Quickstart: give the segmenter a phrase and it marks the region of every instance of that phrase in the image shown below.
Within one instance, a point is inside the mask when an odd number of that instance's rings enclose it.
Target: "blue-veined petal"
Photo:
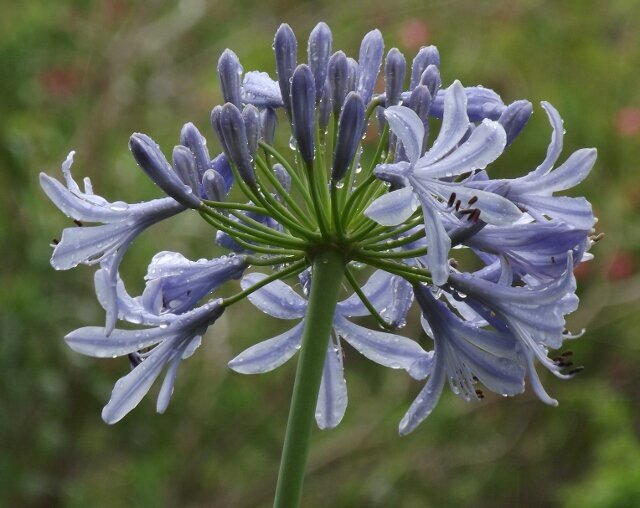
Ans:
[[[420,161],[420,167],[425,166],[436,162],[450,152],[460,141],[467,131],[469,123],[469,118],[467,114],[467,98],[465,91],[460,82],[456,80],[446,91],[444,98],[444,109],[442,125],[438,135],[431,148]]]
[[[365,210],[364,215],[382,225],[389,226],[394,226],[402,223],[406,220],[416,211],[418,204],[414,196],[412,187],[403,187],[405,188],[393,191],[378,198]]]
[[[307,301],[299,295],[289,286],[285,283],[279,280],[275,280],[248,296],[251,303],[257,307],[263,312],[271,316],[281,319],[295,319],[304,317],[307,306]],[[264,279],[267,275],[260,273],[251,273],[242,278],[241,284],[242,288],[246,289]]]
[[[443,362],[439,361],[434,355],[432,358],[432,366],[428,381],[413,402],[399,424],[399,435],[405,435],[411,432],[425,419],[429,416],[435,407],[439,400],[444,386],[445,378],[445,371]]]
[[[384,110],[384,114],[388,122],[391,130],[403,144],[405,152],[410,163],[415,163],[420,158],[425,132],[425,130],[422,122],[418,116],[412,109],[402,106],[390,106]]]
[[[288,360],[300,349],[304,322],[304,320],[286,332],[270,339],[263,341],[245,350],[229,362],[228,365],[231,369],[239,373],[246,374],[254,374],[268,372],[282,365]]]
[[[552,132],[551,141],[548,147],[546,156],[543,162],[537,168],[523,178],[535,177],[543,175],[549,172],[553,167],[558,159],[563,147],[563,140],[564,132],[563,121],[558,112],[550,103],[543,101],[540,103],[545,110],[552,128]]]
[[[518,202],[524,204],[529,209],[537,210],[540,213],[565,222],[579,229],[591,229],[597,220],[594,216],[591,204],[584,197],[552,196],[544,196],[532,194],[518,196]]]
[[[395,369],[405,369],[414,379],[422,379],[427,375],[428,355],[415,341],[404,337],[384,332],[376,331],[354,324],[337,314],[334,318],[334,328],[338,334],[359,352],[369,359],[384,366]]]
[[[472,133],[468,140],[450,154],[442,158],[437,162],[428,165],[424,162],[428,155],[416,163],[414,175],[423,174],[432,178],[452,177],[478,169],[483,169],[497,158],[503,151],[506,145],[506,134],[500,123],[485,119]]]
[[[347,388],[344,374],[342,352],[339,341],[335,341],[332,337],[329,342],[324,364],[322,377],[316,405],[315,416],[317,424],[320,429],[328,429],[336,427],[342,419],[345,413],[348,401]]]
[[[451,241],[440,219],[437,205],[429,194],[425,193],[420,195],[425,224],[425,240],[428,247],[428,251],[426,255],[421,258],[426,264],[431,273],[434,284],[438,286],[444,284],[447,280],[449,272],[448,256],[451,245]]]
[[[187,347],[189,343],[184,343],[177,349],[170,362],[158,395],[156,403],[156,411],[161,414],[165,412],[167,408],[174,390],[175,379],[176,379],[178,368],[183,358],[184,351]],[[196,337],[191,341],[199,344],[200,340],[200,337]]]

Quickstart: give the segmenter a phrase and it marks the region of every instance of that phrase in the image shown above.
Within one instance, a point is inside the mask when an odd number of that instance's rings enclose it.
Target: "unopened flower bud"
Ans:
[[[347,97],[340,116],[336,146],[334,154],[332,173],[332,179],[335,183],[343,178],[354,158],[356,151],[361,139],[365,113],[365,105],[363,99],[356,92],[351,92]]]
[[[361,44],[358,63],[358,77],[356,90],[367,105],[371,100],[379,71],[382,61],[384,48],[384,44],[381,32],[376,29],[366,34]]]
[[[273,165],[273,171],[276,177],[285,190],[289,192],[291,188],[291,177],[287,170],[281,164],[277,163]]]
[[[275,110],[271,108],[266,108],[260,112],[261,132],[261,137],[266,144],[272,145],[274,140],[277,123],[277,116]]]
[[[339,116],[343,104],[346,96],[349,91],[349,64],[346,56],[343,51],[338,51],[331,56],[328,66],[328,80],[331,90],[331,100],[334,115]],[[354,87],[355,85],[355,74],[354,76]]]
[[[252,105],[246,105],[242,112],[242,116],[247,137],[249,152],[252,158],[255,157],[257,150],[260,137],[260,115],[258,109]]]
[[[256,182],[255,175],[251,160],[245,128],[241,113],[233,104],[227,103],[216,113],[217,107],[212,114],[212,122],[215,128],[216,121],[219,125],[219,133],[222,137],[221,142],[225,148],[225,152],[230,160],[236,168],[240,176],[245,183],[251,187],[256,187]]]
[[[331,31],[326,23],[320,22],[315,26],[310,35],[308,42],[308,64],[315,78],[316,103],[319,103],[323,94],[323,90],[327,75],[328,65],[332,44],[332,36]]]
[[[396,48],[392,48],[387,55],[384,68],[385,81],[386,106],[397,105],[400,100],[400,95],[403,89],[404,82],[406,71],[406,61],[404,55]]]
[[[435,97],[438,91],[441,87],[441,78],[439,68],[433,64],[429,64],[421,75],[419,84],[427,86],[432,97]]]
[[[321,131],[325,132],[328,126],[330,117],[332,110],[331,88],[329,82],[325,81],[323,93],[318,108],[318,121],[319,127]]]
[[[206,140],[194,124],[189,122],[183,126],[180,136],[180,144],[188,148],[192,152],[195,159],[196,166],[198,173],[197,181],[200,182],[204,173],[210,166],[210,158],[206,143]]]
[[[290,88],[291,86],[290,81],[297,64],[297,42],[294,34],[291,28],[288,24],[281,24],[275,36],[273,47],[275,53],[276,65],[276,69],[278,76],[278,81],[285,109],[291,119]]]
[[[533,113],[532,104],[526,100],[518,100],[509,105],[503,112],[498,120],[505,130],[507,138],[507,146],[510,145],[515,138],[524,127]]]
[[[415,111],[425,127],[428,125],[428,118],[432,100],[432,96],[427,86],[420,84],[413,89],[409,98],[407,101],[406,105],[414,111]]]
[[[309,67],[304,64],[300,64],[294,72],[291,83],[291,111],[294,137],[304,162],[309,168],[312,164],[314,159],[315,105],[315,86],[314,77]]]
[[[186,146],[179,145],[174,147],[172,156],[173,160],[173,166],[180,179],[187,185],[197,194],[199,193],[199,185],[201,180],[199,176],[194,155]]]
[[[440,58],[438,50],[435,46],[427,46],[420,49],[413,61],[410,83],[410,90],[412,90],[419,84],[423,71],[430,65],[434,65],[439,68],[440,62]]]
[[[356,91],[356,89],[358,78],[358,62],[354,59],[348,56],[347,61],[349,66],[348,77],[348,86],[347,88],[348,92],[352,91]]]
[[[219,58],[217,69],[223,95],[225,102],[231,103],[239,108],[241,105],[241,78],[243,69],[237,56],[232,50],[226,49]]]
[[[205,172],[202,182],[203,190],[208,199],[214,201],[223,201],[226,197],[226,187],[224,179],[222,175],[213,169],[210,169]]]
[[[172,170],[168,162],[156,143],[149,137],[144,134],[136,133],[131,136],[129,143],[129,147],[137,163],[144,172],[168,195],[184,206],[191,208],[198,208],[201,203],[200,199],[196,196],[188,185],[185,185],[176,172]]]

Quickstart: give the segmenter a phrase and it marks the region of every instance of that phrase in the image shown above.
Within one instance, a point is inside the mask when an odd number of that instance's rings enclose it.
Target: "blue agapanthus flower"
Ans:
[[[97,358],[127,356],[132,370],[117,382],[102,416],[107,423],[117,422],[136,406],[164,371],[156,410],[166,411],[180,364],[195,351],[206,332],[227,309],[246,298],[261,311],[275,318],[298,321],[288,330],[272,338],[256,337],[256,343],[229,361],[230,368],[239,373],[265,373],[283,364],[300,350],[316,352],[300,356],[293,400],[306,400],[320,428],[336,427],[348,406],[342,349],[353,348],[377,364],[402,371],[424,384],[399,425],[402,435],[412,431],[434,410],[446,383],[466,401],[482,400],[489,391],[508,397],[524,392],[527,382],[543,403],[558,404],[543,388],[535,367],[541,365],[562,380],[572,377],[581,369],[572,365],[567,353],[551,354],[573,336],[565,328],[565,316],[578,307],[573,267],[592,258],[596,219],[586,198],[560,195],[586,178],[595,163],[596,149],[579,149],[559,164],[565,132],[557,109],[543,101],[552,129],[551,143],[540,165],[510,178],[493,178],[491,164],[522,135],[534,108],[528,100],[505,103],[497,92],[480,86],[465,87],[457,80],[444,84],[440,72],[441,58],[436,46],[422,47],[410,62],[396,47],[386,51],[380,30],[365,34],[356,58],[334,49],[331,29],[322,22],[311,31],[304,56],[292,28],[283,23],[273,40],[274,68],[245,72],[237,54],[226,49],[217,66],[224,103],[211,108],[211,126],[219,145],[219,154],[211,158],[206,139],[192,122],[185,125],[169,159],[149,136],[135,132],[128,143],[135,162],[167,197],[136,204],[108,200],[94,193],[88,178],[83,192],[71,176],[72,151],[62,168],[66,185],[41,173],[41,187],[59,209],[77,222],[55,241],[51,264],[62,271],[80,264],[96,265],[95,292],[106,313],[106,325],[79,328],[65,337],[71,349]],[[193,262],[177,252],[159,252],[150,262],[141,296],[130,296],[117,270],[130,244],[153,225],[189,209],[217,232],[206,237],[223,255]],[[405,337],[400,332],[416,303],[426,337]],[[236,285],[237,292],[223,298],[214,294],[222,284]],[[364,154],[363,135],[376,137],[372,153]],[[280,137],[291,140],[283,151],[277,144]]]

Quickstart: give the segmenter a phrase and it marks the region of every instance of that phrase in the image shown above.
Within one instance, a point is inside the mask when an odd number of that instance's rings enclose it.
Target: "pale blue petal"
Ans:
[[[375,308],[379,310],[383,309],[389,303],[392,298],[392,293],[390,290],[395,276],[381,270],[376,270],[361,289]],[[364,305],[357,294],[353,293],[350,297],[338,303],[336,309],[340,314],[351,317],[371,315]]]
[[[417,426],[429,416],[435,407],[439,400],[444,386],[445,378],[445,371],[443,362],[435,356],[433,358],[433,366],[428,381],[411,405],[399,424],[399,435],[406,435],[413,431]]]
[[[448,200],[452,193],[456,193],[457,198],[461,200],[463,204],[476,197],[477,201],[473,204],[473,208],[479,209],[481,213],[479,218],[485,222],[496,225],[506,225],[514,223],[522,217],[522,211],[510,200],[496,193],[484,191],[467,187],[463,184],[443,182],[433,180],[426,182],[432,192],[437,195],[445,202]]]
[[[251,104],[261,108],[265,107],[274,108],[282,107],[283,105],[279,83],[271,79],[269,75],[265,72],[252,71],[245,74],[243,81],[241,92],[242,103]]]
[[[334,328],[338,334],[359,352],[369,359],[381,365],[394,369],[405,369],[413,379],[422,379],[427,375],[425,361],[429,355],[414,341],[398,335],[368,329],[352,323],[343,317],[336,315],[334,319]]]
[[[389,124],[391,130],[403,144],[406,155],[410,163],[415,163],[420,158],[425,133],[425,129],[419,117],[412,109],[402,106],[390,106],[384,110],[384,114]]]
[[[246,374],[254,374],[268,372],[275,369],[287,361],[300,349],[304,322],[303,320],[285,333],[259,343],[245,350],[229,362],[228,365],[231,369],[239,373]]]
[[[155,348],[149,356],[145,359],[127,375],[119,379],[114,386],[109,403],[103,408],[102,417],[107,424],[114,424],[136,407],[149,390],[154,382],[160,374],[166,363],[176,352],[176,341],[167,340]]]
[[[597,220],[594,218],[591,204],[584,197],[552,196],[543,196],[532,194],[518,196],[517,202],[530,209],[536,210],[540,213],[565,222],[578,229],[591,229]]]
[[[450,152],[460,141],[466,133],[469,125],[469,120],[466,109],[467,105],[467,99],[465,91],[460,82],[457,79],[446,91],[444,99],[444,109],[442,125],[437,138],[431,148],[420,161],[420,166],[425,166],[433,163],[439,160]]]
[[[158,395],[156,403],[156,411],[161,414],[165,412],[167,408],[174,390],[174,386],[178,368],[182,360],[183,352],[187,345],[186,342],[182,347],[177,350],[170,362]]]
[[[90,356],[102,358],[113,358],[131,353],[149,347],[162,341],[169,339],[176,334],[160,328],[152,328],[140,330],[124,330],[116,329],[108,337],[103,327],[92,326],[80,328],[66,335],[65,340],[70,348],[79,353]]]
[[[597,155],[597,150],[593,148],[589,149],[581,149],[576,151],[560,166],[553,171],[548,173],[543,177],[517,183],[517,187],[514,188],[518,194],[530,194],[532,193],[546,195],[572,188],[584,180],[589,174],[595,163]]]
[[[439,212],[436,204],[429,194],[425,194],[420,196],[425,223],[425,240],[428,247],[428,251],[426,255],[421,258],[425,263],[432,275],[433,283],[438,286],[443,285],[447,281],[449,274],[449,268],[448,257],[451,246],[451,241],[440,219]]]
[[[401,224],[411,216],[417,210],[417,202],[413,195],[413,188],[409,186],[398,190],[393,191],[378,198],[365,210],[364,214],[372,220],[384,226],[393,226]]]
[[[500,123],[485,119],[472,133],[467,141],[447,156],[434,163],[427,165],[422,158],[415,166],[415,175],[422,174],[431,178],[440,178],[456,176],[478,169],[483,169],[497,158],[503,151],[506,145],[506,134]]]
[[[348,401],[347,387],[344,377],[343,359],[342,352],[339,341],[334,341],[331,337],[328,347],[323,369],[323,373],[316,406],[315,415],[317,424],[320,429],[328,429],[335,428],[341,421],[345,413]]]
[[[562,150],[564,133],[563,121],[558,112],[550,103],[543,101],[540,103],[545,110],[552,128],[552,134],[550,143],[548,147],[546,156],[543,162],[533,171],[524,177],[525,179],[538,177],[547,173],[552,169],[559,157]]]
[[[276,280],[259,289],[250,295],[248,297],[252,304],[268,315],[281,319],[295,319],[303,317],[306,313],[307,301],[298,294],[289,286],[280,280]],[[267,275],[260,273],[251,273],[242,278],[241,284],[242,288],[246,289],[264,279]]]

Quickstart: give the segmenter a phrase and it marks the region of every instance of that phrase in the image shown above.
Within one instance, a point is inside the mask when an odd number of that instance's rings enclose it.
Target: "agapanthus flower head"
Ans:
[[[329,26],[319,22],[308,37],[306,64],[299,61],[297,38],[289,24],[281,25],[274,36],[274,68],[245,72],[237,55],[227,48],[220,57],[217,68],[225,104],[214,105],[210,120],[222,153],[211,159],[205,138],[192,122],[184,125],[170,162],[151,138],[143,134],[131,135],[130,148],[137,164],[168,197],[138,204],[110,202],[94,193],[87,178],[83,192],[70,175],[73,151],[62,166],[67,186],[42,173],[41,185],[54,204],[79,225],[65,230],[55,245],[51,262],[59,270],[82,264],[100,264],[95,276],[96,295],[107,314],[106,327],[82,327],[65,337],[75,351],[98,357],[127,356],[134,370],[118,381],[102,416],[109,424],[119,420],[139,403],[158,376],[167,368],[157,405],[158,412],[166,410],[180,362],[194,352],[206,330],[231,306],[247,298],[259,310],[275,318],[298,321],[288,331],[250,346],[228,362],[233,371],[252,374],[272,371],[302,350],[298,362],[306,399],[314,401],[315,420],[322,429],[336,427],[348,406],[342,351],[351,347],[379,365],[402,371],[425,384],[399,425],[401,434],[409,433],[433,411],[448,380],[451,390],[469,402],[483,400],[486,390],[511,397],[524,391],[528,382],[542,402],[557,404],[543,388],[535,367],[540,364],[561,379],[571,378],[577,371],[566,357],[549,355],[572,336],[565,328],[565,316],[578,307],[573,267],[592,258],[589,250],[600,237],[594,234],[595,217],[586,198],[558,195],[582,182],[595,164],[596,149],[579,149],[558,165],[565,133],[558,110],[542,102],[554,131],[544,160],[528,173],[495,179],[491,166],[525,129],[534,107],[528,100],[516,100],[507,105],[495,91],[479,86],[464,87],[460,81],[442,82],[440,54],[435,46],[424,47],[408,58],[395,47],[386,53],[382,33],[374,29],[364,36],[356,59],[337,49]],[[214,258],[191,261],[178,252],[159,252],[150,262],[142,295],[130,297],[117,270],[132,240],[153,224],[189,209],[217,232],[204,238],[231,252]],[[404,337],[401,331],[416,301],[428,339]],[[222,298],[214,296],[218,287],[240,280],[237,293]],[[376,119],[379,127],[372,152],[363,143],[363,133],[372,138]],[[475,264],[467,256],[455,257],[462,249],[473,253]],[[289,138],[289,147],[279,148],[277,140]],[[114,327],[119,320],[137,327]]]

